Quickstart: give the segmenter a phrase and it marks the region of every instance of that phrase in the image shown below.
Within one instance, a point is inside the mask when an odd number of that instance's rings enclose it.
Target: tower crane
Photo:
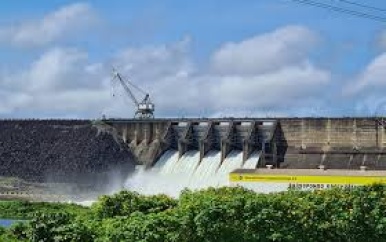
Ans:
[[[128,95],[131,98],[135,105],[137,109],[135,113],[134,118],[145,119],[149,119],[154,118],[154,112],[155,104],[151,102],[150,95],[146,92],[126,79],[125,81],[122,76],[122,75],[113,68],[113,77],[112,81],[116,80],[117,79]],[[129,85],[136,90],[144,95],[145,95],[142,101],[139,102],[132,91],[129,87]]]

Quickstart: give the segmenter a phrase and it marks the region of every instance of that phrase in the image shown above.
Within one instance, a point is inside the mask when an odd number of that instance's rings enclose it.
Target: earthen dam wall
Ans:
[[[32,182],[63,182],[86,183],[105,183],[104,179],[114,173],[117,177],[121,171],[126,177],[129,170],[134,170],[135,163],[135,159],[126,145],[119,139],[117,139],[110,127],[99,124],[94,124],[89,120],[0,120],[0,176],[17,177]]]

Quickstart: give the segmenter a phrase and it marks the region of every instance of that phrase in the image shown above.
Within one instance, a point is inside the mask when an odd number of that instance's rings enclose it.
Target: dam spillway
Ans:
[[[210,187],[218,187],[231,185],[229,181],[229,175],[233,170],[243,168],[242,155],[242,151],[233,151],[227,155],[223,162],[221,162],[221,152],[213,150],[208,152],[200,162],[199,151],[187,151],[182,157],[178,158],[178,151],[169,150],[162,155],[152,168],[145,170],[141,169],[129,177],[125,185],[126,189],[137,191],[143,194],[147,194],[164,193],[176,197],[178,196],[180,191],[186,188],[193,189],[200,189]],[[252,162],[256,164],[258,160],[251,158],[256,161]]]
[[[146,194],[163,193],[176,196],[185,188],[198,189],[209,187],[231,186],[238,185],[260,192],[284,191],[291,187],[306,189],[316,186],[325,187],[338,183],[342,186],[368,183],[375,180],[381,182],[385,181],[386,173],[384,145],[385,145],[385,124],[381,118],[288,118],[286,119],[220,119],[198,120],[157,120],[149,121],[141,120],[123,125],[122,120],[115,120],[109,124],[114,126],[138,159],[148,169],[130,178],[126,187]]]
[[[214,151],[220,152],[221,159],[220,164],[233,151],[242,151],[242,163],[252,163],[248,159],[258,154],[259,162],[255,164],[260,168],[269,165],[281,169],[316,169],[321,166],[327,169],[359,169],[363,167],[372,170],[386,170],[386,139],[385,130],[386,122],[380,118],[312,118],[238,119],[234,118],[228,119],[168,119],[146,120],[106,120],[105,122],[115,128],[120,136],[130,148],[140,164],[150,167],[154,165],[164,152],[171,150],[177,151],[179,158],[189,151],[197,151],[201,163],[207,153]]]

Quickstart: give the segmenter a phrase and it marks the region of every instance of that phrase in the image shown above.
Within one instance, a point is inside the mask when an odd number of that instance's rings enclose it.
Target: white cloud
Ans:
[[[78,75],[82,74],[84,70],[80,64],[87,59],[87,55],[79,51],[71,49],[64,49],[56,48],[49,51],[42,56],[36,61],[32,65],[30,70],[26,74],[24,79],[28,80],[27,88],[32,90],[36,90],[43,91],[48,90],[48,91],[61,88],[61,87],[72,86],[71,84],[78,85],[83,84],[78,82],[76,83],[72,83],[74,79]]]
[[[65,116],[72,114],[82,114],[86,117],[99,115],[104,106],[108,101],[110,95],[108,85],[109,81],[102,64],[98,63],[91,63],[86,53],[72,48],[54,48],[44,53],[25,70],[21,71],[16,70],[12,73],[4,74],[0,79],[0,87],[2,91],[1,95],[4,101],[0,107],[0,114],[11,114],[17,111],[34,112],[38,117],[40,113],[59,113]]]
[[[102,67],[100,63],[89,64],[88,55],[86,53],[73,48],[52,48],[41,55],[38,59],[31,63],[30,67],[22,72],[11,75],[4,79],[3,84],[13,88],[18,88],[19,90],[31,92],[39,92],[41,93],[56,90],[63,90],[87,88],[94,88],[99,87],[103,84],[98,81],[94,82],[93,80],[101,78],[99,77]]]
[[[276,113],[295,113],[299,110],[303,111],[315,104],[324,105],[321,97],[325,95],[321,90],[329,85],[330,73],[319,68],[308,60],[307,55],[308,50],[314,36],[312,32],[302,27],[286,27],[270,33],[232,44],[232,55],[245,64],[229,70],[230,60],[229,54],[218,54],[229,52],[228,44],[220,48],[209,59],[213,61],[213,69],[200,70],[193,61],[189,53],[190,48],[188,39],[168,45],[138,48],[130,48],[121,51],[114,57],[102,63],[93,63],[85,52],[69,48],[55,48],[48,51],[30,65],[27,70],[0,78],[0,86],[13,91],[17,90],[19,95],[26,95],[26,101],[0,108],[0,112],[11,114],[17,108],[21,110],[32,110],[37,113],[58,113],[65,117],[72,114],[72,116],[97,117],[103,112],[110,116],[132,117],[134,106],[119,86],[117,98],[111,99],[110,94],[109,81],[111,64],[115,66],[133,82],[150,93],[156,105],[156,116],[211,116],[215,114],[234,114],[241,116],[265,113],[267,109],[271,109]],[[254,62],[254,65],[249,65],[249,61],[264,59],[277,68],[270,67],[263,61]],[[138,99],[142,98],[143,94],[136,92]],[[267,37],[271,41],[266,42]]]
[[[20,107],[24,107],[26,105],[31,101],[32,101],[32,97],[29,95],[25,93],[9,91],[10,90],[0,90],[0,97],[2,98],[2,102],[0,104],[0,114],[10,114]]]
[[[190,40],[186,38],[170,45],[166,45],[137,48],[128,48],[122,51],[115,57],[113,66],[115,66],[124,73],[128,73],[130,78],[137,82],[144,83],[148,82],[152,84],[160,78],[174,76],[189,76],[194,70],[194,65],[191,60],[189,54]]]
[[[358,111],[360,113],[368,115],[386,114],[386,101],[384,93],[386,92],[386,53],[383,53],[373,59],[361,73],[352,81],[347,83],[347,84],[343,89],[343,93],[345,97],[352,100],[351,105],[355,105],[355,107]]]
[[[62,7],[54,12],[48,14],[41,19],[26,21],[10,26],[0,26],[0,42],[3,42],[18,46],[39,46],[44,45],[68,36],[70,34],[75,32],[80,29],[85,28],[95,23],[96,19],[96,15],[90,5],[85,3],[76,3]]]
[[[212,64],[213,68],[217,73],[224,74],[256,74],[273,71],[279,68],[285,67],[294,63],[301,61],[306,58],[309,51],[316,41],[317,37],[315,33],[304,27],[300,26],[288,26],[272,32],[256,36],[238,43],[228,43],[222,46],[219,50],[215,52],[212,58]]]
[[[305,106],[304,100],[314,96],[317,98],[321,96],[316,94],[321,90],[319,89],[329,83],[330,76],[328,72],[319,69],[310,64],[305,64],[297,67],[290,66],[282,68],[276,71],[254,76],[232,76],[220,77],[219,83],[213,90],[213,95],[216,100],[222,100],[215,106],[219,108],[224,107],[244,107],[253,108],[274,107],[278,108],[290,104],[298,106]]]
[[[365,69],[359,76],[355,82],[351,82],[344,90],[344,94],[348,95],[352,95],[359,94],[363,92],[371,90],[374,91],[378,91],[382,89],[382,88],[386,88],[386,78],[385,80],[386,72],[386,53],[383,53],[375,58]]]

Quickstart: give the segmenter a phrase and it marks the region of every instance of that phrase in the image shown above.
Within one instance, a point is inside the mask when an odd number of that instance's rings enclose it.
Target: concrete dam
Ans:
[[[54,182],[87,183],[94,186],[106,184],[111,177],[121,183],[126,181],[127,188],[148,186],[153,187],[164,180],[173,179],[166,187],[177,182],[182,186],[197,188],[209,186],[229,185],[229,179],[237,182],[241,179],[252,181],[268,179],[296,179],[309,181],[309,177],[294,177],[293,174],[325,176],[331,174],[350,174],[351,178],[327,178],[338,183],[349,183],[353,180],[362,182],[364,176],[386,177],[386,120],[378,118],[225,118],[221,119],[107,119],[94,121],[84,120],[0,120],[0,177],[16,177],[32,182]],[[145,175],[126,180],[129,175],[137,164],[145,168]],[[289,173],[293,177],[286,177]]]
[[[259,192],[286,191],[289,187],[303,190],[336,186],[348,187],[378,182],[386,182],[385,123],[382,119],[372,118],[280,118],[276,119],[192,119],[158,120],[105,120],[108,125],[114,127],[117,133],[130,148],[139,163],[149,169],[128,180],[127,187],[134,188],[143,193],[166,193],[173,196],[178,196],[178,192],[185,188],[198,189],[212,186],[214,187],[240,185]]]
[[[386,120],[375,118],[296,118],[252,119],[176,119],[168,120],[164,119],[148,120],[104,120],[106,124],[113,127],[119,136],[128,146],[139,163],[151,168],[166,150],[176,150],[179,158],[190,151],[199,151],[199,162],[211,151],[219,151],[221,162],[233,151],[242,151],[242,163],[248,160],[252,154],[260,153],[260,160],[256,168],[264,168],[268,166],[281,169],[317,169],[323,166],[326,169],[356,169],[365,168],[369,170],[386,170]]]

